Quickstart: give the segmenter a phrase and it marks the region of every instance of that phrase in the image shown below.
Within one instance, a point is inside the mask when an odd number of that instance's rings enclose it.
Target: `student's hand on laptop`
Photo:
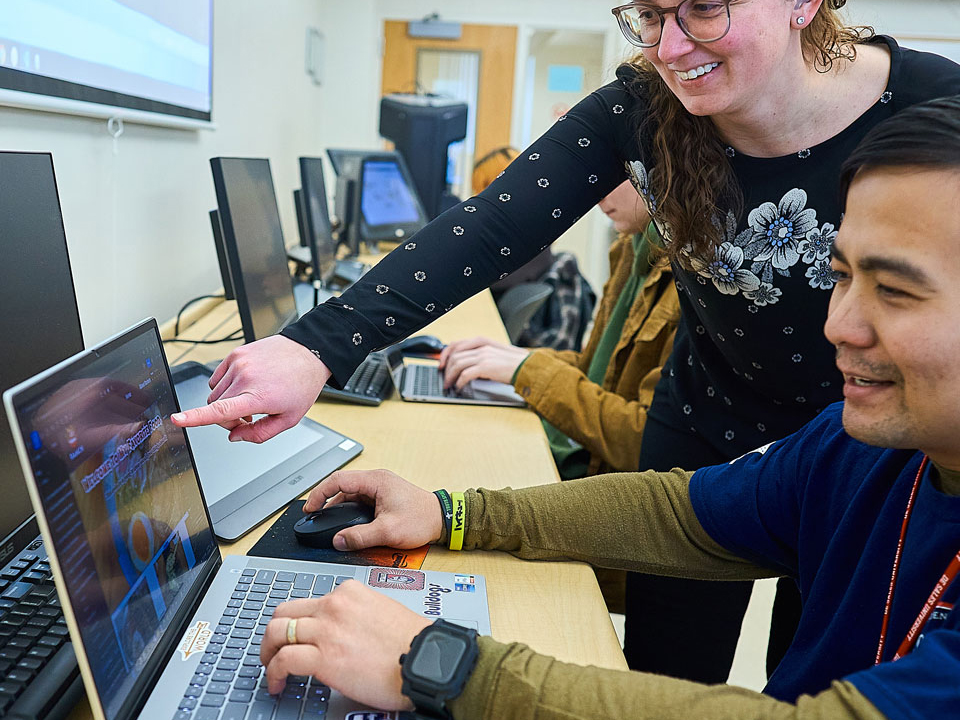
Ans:
[[[313,404],[332,373],[307,347],[280,335],[275,335],[234,349],[219,365],[209,381],[212,391],[208,398],[208,405],[172,415],[173,422],[181,428],[217,424],[230,431],[230,440],[262,443],[298,423]],[[266,415],[253,422],[253,415]]]
[[[334,538],[334,547],[339,550],[357,550],[369,547],[385,546],[402,549],[413,548],[437,541],[443,533],[443,518],[439,502],[433,493],[419,488],[386,469],[365,471],[337,471],[325,479],[312,490],[303,508],[306,513],[319,511],[325,506],[347,501],[360,501],[374,506],[376,517],[372,522],[341,530]]]
[[[460,391],[469,381],[479,378],[487,379],[509,384],[519,366],[529,354],[529,350],[493,341],[483,336],[453,342],[446,346],[440,355],[439,366],[444,374],[444,389],[454,386]]]
[[[412,702],[401,692],[400,656],[408,651],[415,636],[432,622],[382,594],[353,580],[347,580],[331,593],[321,598],[296,600],[279,605],[266,629],[259,658],[265,667],[269,693],[276,694],[283,690],[287,675],[311,676],[356,701],[384,710],[413,710]],[[289,644],[288,627],[291,618],[297,619],[294,631],[296,644]]]

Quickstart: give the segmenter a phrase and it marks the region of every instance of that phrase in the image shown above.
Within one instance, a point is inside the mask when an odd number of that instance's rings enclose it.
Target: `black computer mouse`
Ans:
[[[396,344],[402,353],[439,353],[444,349],[445,345],[439,338],[429,335],[412,336]]]
[[[333,548],[333,538],[340,530],[357,525],[371,522],[375,516],[374,507],[358,502],[344,502],[324,509],[324,510],[312,513],[297,521],[294,526],[295,536],[300,543],[308,546],[329,549]]]

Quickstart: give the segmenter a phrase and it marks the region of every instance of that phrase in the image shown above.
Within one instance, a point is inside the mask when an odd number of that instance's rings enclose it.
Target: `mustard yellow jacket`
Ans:
[[[615,470],[637,470],[642,436],[647,412],[663,365],[671,351],[680,314],[679,302],[669,266],[663,259],[652,269],[634,302],[606,371],[602,386],[589,381],[586,373],[610,315],[631,272],[634,256],[630,234],[622,234],[610,248],[611,276],[605,285],[590,339],[582,352],[535,349],[522,365],[514,380],[515,388],[538,414],[590,452],[589,475]]]

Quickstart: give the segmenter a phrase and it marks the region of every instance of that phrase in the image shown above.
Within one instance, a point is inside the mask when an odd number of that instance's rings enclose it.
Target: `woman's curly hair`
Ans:
[[[672,240],[665,249],[670,258],[685,266],[689,265],[682,253],[684,249],[692,255],[703,258],[710,258],[722,241],[717,220],[720,206],[732,208],[738,217],[743,213],[743,197],[726,154],[726,147],[710,118],[691,115],[668,87],[654,67],[640,54],[629,63],[637,70],[633,91],[649,100],[647,112],[639,119],[641,137],[652,138],[652,159],[649,172],[649,192],[656,201],[654,218],[662,229],[668,228]],[[801,32],[802,51],[807,62],[819,72],[829,72],[837,61],[856,59],[858,43],[874,35],[873,28],[862,26],[846,26],[838,9],[846,4],[846,0],[825,0],[812,20]]]

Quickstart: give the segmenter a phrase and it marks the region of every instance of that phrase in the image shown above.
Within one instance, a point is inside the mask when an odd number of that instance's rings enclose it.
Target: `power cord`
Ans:
[[[182,315],[190,305],[205,299],[224,299],[226,295],[220,294],[215,294],[211,295],[204,295],[193,298],[183,305],[177,314],[175,322],[174,335],[179,335],[179,325]]]
[[[239,340],[243,340],[243,335],[242,331],[235,331],[232,335],[221,338],[212,340],[198,340],[171,338],[162,340],[163,344],[170,343],[204,344],[215,344]]]

